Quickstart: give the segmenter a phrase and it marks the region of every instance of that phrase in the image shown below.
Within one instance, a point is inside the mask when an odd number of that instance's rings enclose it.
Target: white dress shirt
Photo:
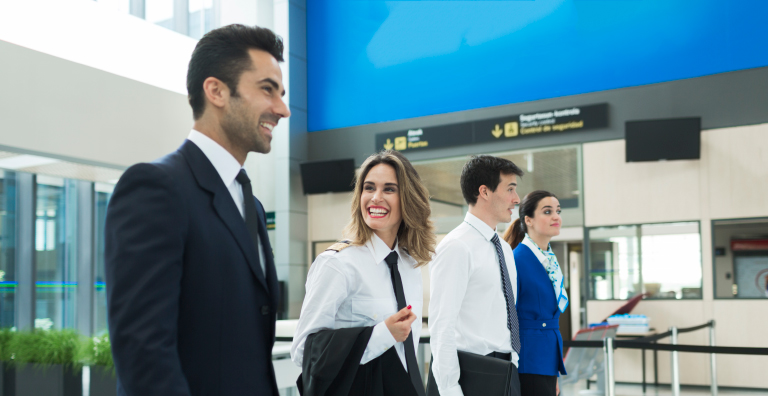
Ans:
[[[512,349],[510,332],[507,326],[507,308],[502,286],[499,262],[494,243],[490,241],[497,232],[471,213],[467,213],[464,222],[449,233],[437,246],[434,260],[429,264],[430,282],[429,330],[431,339],[430,344],[433,356],[432,370],[441,396],[462,396],[463,392],[458,383],[460,372],[457,350],[484,355],[494,352],[511,353],[511,361],[517,366],[519,357]],[[512,248],[501,239],[501,244],[513,291],[517,296],[517,275]]]
[[[212,139],[198,131],[192,129],[187,139],[195,144],[203,153],[215,168],[229,192],[243,219],[245,218],[243,193],[241,184],[235,180],[242,167],[239,162],[225,149]],[[259,240],[257,249],[262,270],[266,276],[264,251],[261,241]]]
[[[361,246],[350,246],[338,252],[327,251],[319,255],[312,265],[307,278],[306,293],[291,350],[291,360],[301,368],[306,338],[318,330],[375,326],[360,363],[365,364],[378,357],[394,345],[406,372],[407,366],[403,343],[396,341],[383,321],[398,311],[389,267],[384,260],[392,250],[374,233],[370,241]],[[422,281],[420,269],[414,267],[417,263],[405,252],[395,245],[398,256],[398,266],[403,286],[406,303],[412,305],[412,311],[418,316],[411,326],[415,352],[417,348],[422,326]]]

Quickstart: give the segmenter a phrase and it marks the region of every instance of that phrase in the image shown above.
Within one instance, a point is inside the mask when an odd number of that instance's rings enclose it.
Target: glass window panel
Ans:
[[[199,39],[206,33],[213,29],[213,0],[189,0],[188,6],[189,10],[189,20],[188,18],[189,30],[188,35],[193,38]]]
[[[35,254],[36,270],[36,312],[35,327],[60,329],[65,328],[75,328],[76,322],[77,268],[76,260],[77,232],[77,185],[75,181],[49,177],[38,176],[36,190],[36,250]]]
[[[714,290],[716,298],[768,299],[768,219],[720,220],[713,222],[713,268]]]
[[[658,224],[641,226],[642,239],[641,243],[642,271],[645,292],[651,293],[651,298],[701,298],[702,273],[699,223]]]
[[[589,230],[589,264],[590,298],[598,300],[619,299],[628,299],[640,293],[648,293],[650,298],[701,298],[702,275],[700,234],[698,222],[688,222],[631,226],[603,227]]]
[[[15,327],[15,297],[17,288],[15,259],[16,255],[16,180],[15,172],[6,172],[0,171],[0,328]]]
[[[511,161],[521,168],[524,173],[523,177],[517,179],[517,189],[521,194],[537,190],[546,190],[558,196],[562,209],[563,227],[583,226],[583,216],[580,197],[580,148],[576,146],[559,147],[492,154]],[[461,223],[468,208],[463,196],[459,182],[462,169],[469,156],[433,160],[415,161],[413,164],[430,193],[432,208],[432,219],[435,223],[438,235],[446,233]],[[503,233],[508,225],[500,223],[498,230]],[[517,208],[511,218],[518,218]]]
[[[600,300],[613,299],[627,299],[635,295],[639,289],[640,275],[638,236],[638,226],[621,226],[620,227],[602,228],[590,230],[590,289],[593,293],[591,298]]]
[[[125,13],[126,14],[130,13],[130,4],[131,0],[94,0],[98,3],[102,5],[115,10],[121,13]]]
[[[174,29],[174,0],[145,0],[145,19],[148,21],[172,30]]]
[[[107,206],[112,194],[113,186],[96,183],[95,206],[95,247],[94,251],[96,252],[94,274],[94,334],[99,335],[108,331],[107,312],[104,253],[104,235]]]

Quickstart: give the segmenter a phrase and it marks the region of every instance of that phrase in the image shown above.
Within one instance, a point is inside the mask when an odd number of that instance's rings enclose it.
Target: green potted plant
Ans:
[[[103,335],[90,338],[84,343],[83,359],[90,367],[90,396],[116,396],[116,378],[111,350],[110,340],[108,334]]]
[[[16,332],[8,328],[0,329],[0,395],[5,396],[15,395],[15,368],[13,363],[11,360],[13,356],[10,351],[9,344]]]
[[[15,396],[38,396],[42,395],[59,396],[82,396],[82,376],[81,371],[82,365],[79,360],[79,352],[81,348],[81,337],[73,330],[42,330],[38,329],[30,332],[19,332],[10,337],[8,344],[8,351],[11,355],[11,361],[15,366]]]

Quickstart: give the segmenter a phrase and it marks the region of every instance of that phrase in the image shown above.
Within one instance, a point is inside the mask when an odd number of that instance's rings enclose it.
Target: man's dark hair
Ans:
[[[204,35],[197,44],[189,61],[187,80],[188,99],[193,111],[195,121],[201,117],[205,108],[205,95],[203,89],[203,82],[209,77],[215,77],[228,85],[233,97],[239,96],[236,87],[242,73],[252,67],[252,63],[249,53],[249,49],[256,49],[268,52],[279,62],[283,62],[283,51],[284,47],[282,39],[269,29],[255,26],[251,27],[238,24],[232,24],[211,31]]]
[[[492,191],[495,191],[501,179],[501,174],[507,175],[512,174],[519,176],[523,176],[523,171],[511,161],[506,159],[487,155],[480,155],[476,156],[472,156],[468,162],[463,167],[460,179],[460,183],[463,196],[468,205],[472,205],[476,204],[479,194],[479,190],[480,186],[484,185]]]

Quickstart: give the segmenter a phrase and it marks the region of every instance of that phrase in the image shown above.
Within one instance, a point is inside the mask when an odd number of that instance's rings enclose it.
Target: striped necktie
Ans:
[[[511,335],[511,343],[512,347],[516,353],[520,354],[521,345],[520,342],[518,317],[515,305],[515,296],[511,284],[508,270],[498,235],[495,232],[491,240],[494,244],[498,257],[504,296],[506,301],[507,313],[507,326]]]

